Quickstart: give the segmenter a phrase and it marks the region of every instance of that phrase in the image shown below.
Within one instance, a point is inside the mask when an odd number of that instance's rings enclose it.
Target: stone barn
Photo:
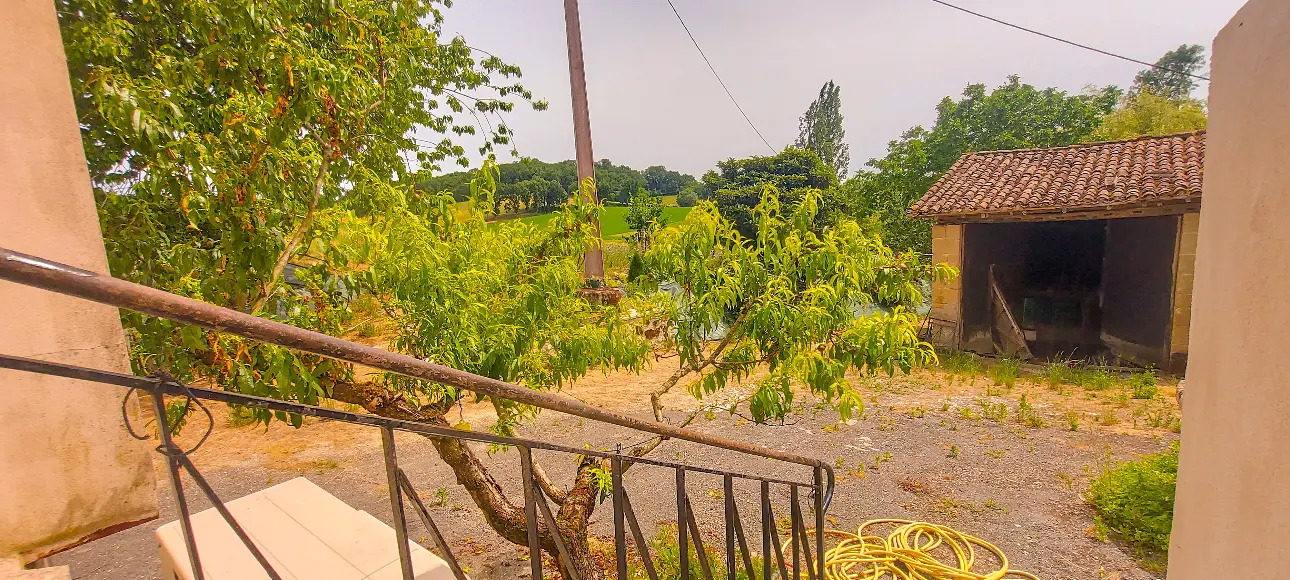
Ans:
[[[1202,193],[1205,133],[1199,132],[1051,148],[991,151],[964,154],[909,210],[910,217],[933,219],[932,260],[958,267],[961,275],[953,281],[934,284],[928,333],[938,347],[1029,358],[1106,356],[1177,371],[1186,367],[1196,242]]]

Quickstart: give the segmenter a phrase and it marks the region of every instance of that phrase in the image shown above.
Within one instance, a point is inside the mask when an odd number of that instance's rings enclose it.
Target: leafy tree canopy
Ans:
[[[60,0],[57,6],[86,153],[95,185],[111,270],[116,277],[334,334],[348,317],[346,301],[355,284],[342,275],[351,247],[342,241],[358,216],[427,202],[399,185],[446,160],[466,164],[465,149],[447,136],[425,148],[409,137],[417,130],[479,138],[482,154],[509,142],[510,131],[503,122],[480,128],[478,119],[512,110],[517,101],[545,107],[514,79],[521,71],[495,57],[478,59],[462,38],[443,39],[439,5],[429,1],[391,3],[369,0],[326,2],[205,0],[148,2],[117,0]],[[349,379],[348,366],[132,313],[122,316],[132,336],[132,358],[139,372],[162,368],[183,379],[202,374],[229,388],[260,395],[314,402],[335,382]],[[305,288],[292,291],[282,274],[291,261],[305,266],[295,271]]]
[[[686,187],[696,183],[696,179],[690,175],[670,170],[660,165],[655,165],[647,168],[642,172],[646,182],[645,188],[650,194],[663,196],[672,195],[677,195]]]
[[[841,111],[840,88],[830,80],[822,87],[816,100],[812,102],[799,121],[799,135],[793,146],[802,149],[807,149],[817,154],[825,165],[831,167],[839,180],[845,179],[850,164],[849,147],[844,141],[845,133]]]
[[[707,190],[724,218],[732,222],[735,228],[746,237],[755,238],[757,225],[753,215],[753,208],[758,205],[767,185],[773,186],[787,208],[794,208],[807,190],[823,190],[827,210],[813,214],[823,220],[832,208],[837,183],[836,174],[812,151],[790,147],[775,156],[756,156],[744,159],[730,159],[717,163],[717,171],[708,171],[703,177],[703,188]]]
[[[1101,125],[1090,138],[1097,141],[1126,139],[1146,135],[1164,135],[1205,129],[1207,125],[1207,113],[1203,102],[1192,99],[1172,99],[1149,92],[1143,91],[1125,98],[1119,108],[1105,117]]]
[[[632,196],[629,208],[625,218],[627,225],[635,231],[634,240],[638,247],[647,248],[655,231],[666,226],[667,221],[663,214],[663,208],[659,197],[651,195],[642,187]]]
[[[869,161],[868,168],[847,181],[843,188],[848,210],[859,216],[870,216],[877,220],[886,241],[891,247],[925,254],[930,252],[930,224],[928,220],[909,220],[904,212],[964,153],[974,151],[1068,145],[1085,141],[1095,131],[1104,115],[1113,109],[1121,93],[1119,89],[1108,87],[1073,95],[1055,88],[1039,89],[1021,82],[1018,76],[1010,76],[1007,83],[989,92],[983,84],[969,85],[958,100],[947,97],[937,106],[937,121],[930,131],[919,126],[906,131],[900,138],[889,143],[887,156]]]
[[[1143,70],[1137,74],[1130,92],[1134,94],[1148,92],[1171,99],[1189,99],[1197,80],[1192,76],[1201,74],[1206,63],[1205,51],[1201,45],[1185,44],[1166,53],[1156,62],[1154,67]]]
[[[557,200],[553,189],[545,189],[548,182],[558,184],[565,196],[579,187],[576,164],[573,160],[550,163],[531,158],[525,158],[518,161],[501,164],[497,192],[502,211],[550,211],[564,199]],[[600,199],[617,203],[629,203],[632,195],[643,186],[651,195],[677,195],[684,187],[697,182],[693,176],[666,169],[664,166],[652,166],[642,171],[604,159],[595,164],[597,191]],[[435,191],[449,190],[460,202],[470,198],[470,185],[475,173],[468,171],[461,171],[431,177],[420,182],[419,189]],[[536,178],[544,180],[535,184],[519,185]],[[543,190],[549,194],[543,199],[534,194]]]

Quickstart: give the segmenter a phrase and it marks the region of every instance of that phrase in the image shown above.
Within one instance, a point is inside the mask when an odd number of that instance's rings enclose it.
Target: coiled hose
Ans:
[[[825,530],[826,536],[838,539],[838,544],[825,553],[825,580],[999,580],[1007,578],[1038,580],[1033,574],[1010,569],[1006,555],[996,545],[945,526],[930,523],[895,519],[877,519],[864,522],[855,533],[838,530]],[[988,572],[975,571],[979,549],[992,553],[999,565],[999,569]],[[869,530],[881,526],[897,526],[885,537],[875,535]],[[939,550],[948,555],[952,554],[953,562],[943,562],[933,552]],[[808,536],[816,535],[816,530],[806,530]]]

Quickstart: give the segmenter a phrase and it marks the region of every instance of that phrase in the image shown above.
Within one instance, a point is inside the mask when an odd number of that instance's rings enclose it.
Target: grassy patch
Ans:
[[[601,214],[601,234],[604,239],[620,239],[626,237],[632,231],[626,222],[626,216],[629,208],[621,206],[605,206]],[[663,206],[663,215],[669,225],[676,224],[683,220],[693,208],[685,207]],[[523,221],[541,227],[549,223],[554,214],[548,213],[519,218]]]
[[[1100,535],[1117,537],[1132,546],[1148,566],[1162,567],[1169,545],[1169,537],[1172,525],[1179,452],[1179,445],[1175,442],[1168,450],[1106,469],[1093,483],[1085,497],[1097,513],[1095,529]]]
[[[984,369],[984,365],[981,357],[973,353],[962,351],[950,352],[939,357],[939,365],[941,369],[952,374],[959,375],[978,375],[982,373]]]
[[[1012,389],[1021,373],[1020,363],[1017,359],[1009,358],[1004,357],[997,360],[989,367],[989,375],[995,385],[1001,385]]]

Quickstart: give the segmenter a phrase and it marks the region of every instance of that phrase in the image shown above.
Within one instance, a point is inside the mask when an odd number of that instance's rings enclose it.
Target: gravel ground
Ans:
[[[1093,515],[1080,496],[1102,464],[1160,450],[1178,437],[1167,430],[1125,425],[1095,425],[1092,417],[1114,414],[1125,420],[1134,407],[1081,393],[1058,394],[1031,383],[989,396],[985,382],[947,381],[942,374],[922,373],[909,377],[868,382],[867,417],[848,425],[838,423],[836,413],[816,410],[809,399],[791,425],[767,428],[721,414],[696,420],[694,429],[820,458],[838,466],[839,486],[829,513],[830,523],[847,530],[873,518],[903,518],[943,523],[996,544],[1009,556],[1013,567],[1053,580],[1098,578],[1143,580],[1161,577],[1138,566],[1126,547],[1089,537]],[[192,459],[222,497],[228,500],[301,475],[353,506],[390,522],[378,433],[370,428],[324,421],[310,421],[302,428],[227,425],[227,411],[216,409],[217,430]],[[473,578],[527,578],[526,552],[496,537],[427,441],[411,434],[398,434],[400,464],[427,503],[433,503],[440,487],[447,492],[448,500],[431,512]],[[153,530],[176,517],[173,497],[164,479],[159,479],[161,518],[49,558],[53,565],[70,565],[74,579],[158,578],[159,564]],[[810,480],[810,469],[686,443],[667,442],[652,457],[789,479]],[[625,486],[647,535],[653,535],[659,523],[675,519],[674,473],[666,469],[640,465],[628,473]],[[546,412],[521,435],[564,444],[608,449],[640,441],[640,434]],[[570,392],[586,401],[644,417],[649,415],[638,394],[658,371],[639,377],[608,376],[588,379]],[[707,543],[721,545],[721,477],[690,473],[686,485]],[[503,451],[484,458],[503,487],[520,499],[517,452]],[[736,484],[736,498],[754,549],[760,543],[756,484]],[[1017,398],[1024,391],[1050,426],[1030,429],[1015,421]],[[570,481],[574,458],[548,452],[535,453],[555,481]],[[1009,418],[1002,422],[964,416],[980,413],[982,400],[1008,404]],[[612,534],[612,511],[607,504],[596,512],[592,532]],[[485,408],[468,406],[461,416],[480,429],[489,419]],[[772,487],[777,519],[787,516],[787,488]],[[210,506],[191,485],[187,494],[195,511]],[[694,404],[679,395],[664,400],[672,410]],[[412,517],[410,536],[428,544],[420,525]],[[1078,431],[1067,428],[1071,411],[1085,418]],[[1153,405],[1173,405],[1167,391]]]

